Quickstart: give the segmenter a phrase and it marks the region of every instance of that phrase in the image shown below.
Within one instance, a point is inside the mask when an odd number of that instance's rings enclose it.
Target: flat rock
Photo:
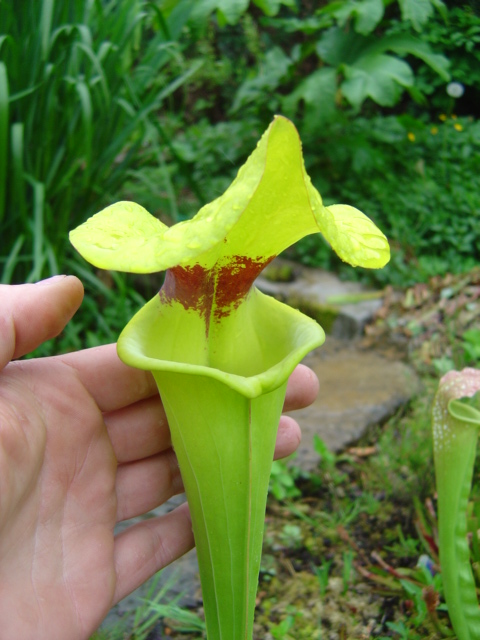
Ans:
[[[304,362],[316,372],[320,382],[320,392],[315,402],[309,407],[292,414],[302,427],[302,442],[299,448],[296,464],[306,470],[312,470],[318,464],[320,457],[313,448],[313,438],[316,433],[332,452],[338,452],[357,441],[368,432],[369,428],[383,422],[412,397],[419,390],[419,380],[411,368],[403,362],[390,360],[373,352],[359,350],[354,345],[327,337],[326,345],[317,349],[305,358]]]

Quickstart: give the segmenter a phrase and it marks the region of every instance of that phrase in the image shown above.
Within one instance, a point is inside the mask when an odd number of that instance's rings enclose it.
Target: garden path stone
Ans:
[[[309,472],[316,467],[320,459],[313,446],[314,434],[318,435],[325,443],[330,450],[337,453],[361,439],[371,427],[382,423],[419,391],[419,380],[411,368],[405,363],[387,358],[374,352],[362,350],[356,341],[352,342],[339,340],[327,336],[326,343],[307,356],[303,361],[314,370],[320,382],[320,392],[313,405],[292,414],[302,427],[302,440],[294,464]]]
[[[356,442],[366,434],[369,428],[386,420],[418,390],[419,382],[412,369],[403,362],[389,359],[372,351],[362,350],[359,339],[364,327],[381,305],[381,294],[370,291],[358,283],[344,282],[324,271],[307,268],[281,260],[275,260],[272,268],[286,269],[288,275],[296,278],[290,282],[276,282],[263,278],[257,280],[257,286],[262,290],[316,318],[327,330],[326,343],[307,356],[303,361],[315,371],[320,381],[320,393],[313,405],[293,414],[302,427],[302,441],[294,464],[307,471],[314,469],[320,458],[313,448],[313,438],[316,433],[332,451],[337,452]],[[164,603],[178,594],[182,594],[179,604],[183,606],[196,606],[201,598],[196,554],[194,550],[163,571],[161,585],[172,579],[171,591]],[[112,609],[103,626],[114,624],[126,612],[138,606],[138,598],[144,597],[148,587],[147,583]],[[153,517],[170,511],[185,499],[183,495],[174,497],[161,507],[144,516],[118,525],[117,532],[146,517]]]

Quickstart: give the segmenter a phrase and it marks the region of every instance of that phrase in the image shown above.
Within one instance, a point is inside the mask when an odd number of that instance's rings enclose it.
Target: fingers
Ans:
[[[122,465],[118,467],[116,480],[117,502],[117,521],[125,520],[145,513],[164,503],[173,496],[180,493],[184,490],[177,459],[171,448],[159,454],[143,460]]]
[[[120,464],[150,457],[171,448],[171,440],[167,419],[159,396],[156,395],[118,410],[107,413],[104,417],[117,460]],[[314,373],[306,367],[300,365],[292,375],[287,392],[287,397],[285,405],[288,410],[300,408],[311,403],[316,394],[318,387],[318,382]],[[284,457],[291,454],[298,446],[301,437],[300,430],[297,424],[292,418],[284,416],[281,420],[277,437],[276,457]],[[122,394],[122,403],[125,399],[125,394]],[[128,370],[129,374],[134,370]],[[149,386],[146,392],[150,392]]]
[[[145,520],[127,529],[118,535],[115,541],[115,562],[117,577],[117,584],[114,599],[114,605],[142,584],[155,573],[190,550],[194,544],[188,505],[184,504],[173,511],[163,516]]]
[[[80,281],[74,276],[57,276],[35,284],[11,285],[0,285],[0,368],[2,368],[11,360],[25,355],[47,340],[54,337],[60,333],[79,307],[83,298],[83,287]]]
[[[147,519],[130,527],[117,536],[115,543],[115,561],[117,576],[117,585],[113,603],[122,599],[148,579],[156,572],[180,557],[194,546],[194,542],[190,517],[187,504],[183,504],[173,511],[163,516]],[[147,460],[119,467],[118,478],[119,519],[133,516],[131,514],[149,510],[181,489],[179,476],[173,452],[169,451]],[[300,441],[300,430],[296,422],[288,416],[282,416],[280,423],[275,452],[275,458],[293,453]],[[136,489],[126,486],[132,481],[136,485]],[[139,497],[138,489],[141,485],[143,497]],[[163,489],[157,489],[165,482]]]
[[[148,457],[166,450],[171,447],[170,433],[167,420],[163,406],[158,395],[157,395],[119,410],[106,414],[104,418],[118,463],[128,462]]]
[[[156,385],[152,375],[148,372],[132,368],[124,364],[118,357],[115,344],[111,344],[84,350],[62,356],[56,356],[63,362],[75,369],[83,384],[93,397],[103,412],[115,411],[128,406],[140,400],[154,396],[158,393]]]
[[[282,416],[280,420],[274,452],[274,460],[289,456],[297,449],[301,441],[301,431],[299,426],[295,420],[289,416]]]
[[[315,399],[319,390],[319,383],[315,373],[311,369],[304,365],[300,364],[295,369],[291,375],[288,382],[286,397],[284,407],[284,411],[291,411],[309,406]]]
[[[116,480],[117,505],[117,521],[125,520],[145,513],[155,508],[173,496],[184,491],[177,459],[171,447],[159,453],[146,458],[119,465]],[[282,416],[278,430],[274,455],[275,459],[288,456],[294,452],[300,443],[301,437],[300,429],[297,423],[289,416]],[[163,441],[160,446],[164,446]]]
[[[110,416],[109,431],[119,456],[128,459],[128,450],[137,446],[138,452],[150,452],[152,432],[157,431],[155,448],[161,447],[162,453],[136,462],[120,465],[117,473],[118,519],[126,519],[150,510],[182,490],[182,484],[175,456],[171,449],[163,450],[169,440],[163,411],[157,399],[149,399],[126,411]],[[120,533],[115,542],[115,559],[117,575],[115,602],[119,601],[139,586],[156,572],[188,551],[194,544],[188,508],[185,504],[166,515],[142,521]],[[306,406],[314,400],[318,390],[318,382],[314,373],[306,367],[299,365],[290,379],[285,406],[287,411]],[[287,456],[294,452],[300,443],[301,435],[299,425],[290,416],[281,416],[275,450],[275,458]],[[129,424],[135,424],[139,437],[136,446],[128,432]],[[139,412],[149,417],[142,425]]]
[[[106,345],[58,357],[64,362],[76,369],[83,383],[92,395],[103,412],[109,412],[124,408],[141,400],[155,396],[158,392],[153,376],[148,372],[137,370],[122,363],[117,354],[115,345]],[[284,409],[286,411],[302,408],[313,402],[318,392],[318,381],[313,371],[303,365],[298,365],[289,379]]]

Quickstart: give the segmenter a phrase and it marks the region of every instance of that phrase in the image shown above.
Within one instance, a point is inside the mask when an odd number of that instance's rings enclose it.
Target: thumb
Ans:
[[[0,285],[0,370],[11,360],[17,358],[28,353],[47,340],[56,336],[60,333],[79,307],[83,298],[83,287],[80,281],[74,276],[60,276],[53,277],[35,284],[11,285]]]

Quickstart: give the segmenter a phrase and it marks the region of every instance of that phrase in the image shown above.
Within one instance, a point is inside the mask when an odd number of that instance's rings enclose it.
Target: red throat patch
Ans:
[[[191,267],[184,267],[178,266],[167,270],[164,283],[159,293],[162,302],[168,304],[174,301],[179,302],[186,309],[193,309],[204,317],[208,328],[211,318],[217,321],[229,315],[232,310],[236,309],[247,296],[256,278],[266,266],[275,256],[267,258],[259,257],[255,259],[239,256],[233,256],[227,264],[216,265],[211,269],[207,269],[198,264]]]

